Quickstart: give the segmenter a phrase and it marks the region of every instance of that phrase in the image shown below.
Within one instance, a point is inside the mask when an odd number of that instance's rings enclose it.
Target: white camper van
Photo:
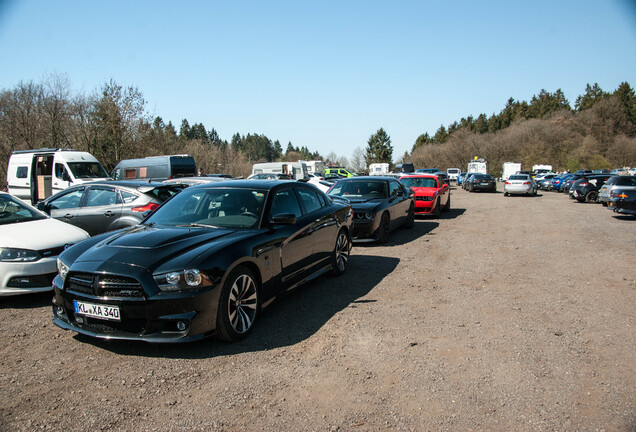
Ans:
[[[388,174],[390,170],[389,164],[387,163],[371,163],[373,164],[369,164],[369,175],[376,175],[380,176]]]
[[[505,162],[502,167],[502,175],[501,180],[504,181],[508,180],[509,176],[513,174],[515,174],[519,171],[521,171],[521,167],[522,165],[521,163],[509,162]]]
[[[323,161],[317,160],[315,160],[309,161],[300,160],[297,162],[301,163],[305,163],[307,170],[308,173],[314,175],[320,175],[324,169],[325,169],[326,165]]]
[[[14,151],[9,158],[7,173],[7,185],[9,193],[27,202],[36,203],[72,185],[76,185],[85,182],[109,179],[107,172],[96,158],[89,153],[67,149],[53,148],[55,149],[45,149]]]
[[[303,162],[270,162],[268,163],[258,163],[253,165],[252,175],[256,174],[267,173],[286,174],[290,175],[292,179],[297,180],[309,178],[306,164]]]

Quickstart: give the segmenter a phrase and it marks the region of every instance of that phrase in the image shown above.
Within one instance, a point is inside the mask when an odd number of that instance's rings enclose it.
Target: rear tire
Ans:
[[[332,266],[333,268],[331,274],[337,276],[344,274],[348,266],[348,262],[352,245],[350,238],[345,229],[341,229],[338,234],[335,245],[332,260]]]
[[[590,203],[597,202],[598,196],[598,192],[596,191],[589,191],[585,196],[585,202]]]

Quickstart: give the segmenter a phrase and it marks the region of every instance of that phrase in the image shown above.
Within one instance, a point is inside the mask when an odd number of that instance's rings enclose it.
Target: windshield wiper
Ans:
[[[185,224],[177,225],[175,226],[182,227],[193,227],[212,228],[218,228],[218,226],[211,225],[207,224],[204,224],[193,222],[189,224]]]

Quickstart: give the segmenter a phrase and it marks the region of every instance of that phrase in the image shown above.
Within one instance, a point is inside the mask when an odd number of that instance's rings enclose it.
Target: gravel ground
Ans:
[[[50,294],[0,299],[0,431],[115,431],[306,430],[327,431],[440,430],[483,430],[636,431],[636,258],[636,218],[615,216],[600,205],[576,203],[561,194],[545,192],[536,197],[504,197],[502,193],[470,193],[454,188],[451,212],[438,219],[417,219],[414,229],[394,231],[387,246],[355,245],[347,275],[314,281],[267,308],[249,339],[232,345],[211,340],[187,345],[159,346],[141,343],[95,341],[57,328],[51,323]]]

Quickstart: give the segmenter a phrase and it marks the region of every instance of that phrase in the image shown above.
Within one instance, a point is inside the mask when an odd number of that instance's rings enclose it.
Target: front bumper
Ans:
[[[506,186],[503,191],[509,194],[528,194],[532,192],[533,188],[530,186],[518,186],[512,185],[514,186]]]
[[[57,273],[56,257],[47,257],[34,262],[14,263],[0,262],[0,296],[7,296],[50,291],[52,288],[52,283],[53,279]]]
[[[65,285],[58,275],[53,282],[54,295],[53,304],[53,321],[58,327],[92,337],[106,339],[132,340],[163,343],[186,342],[200,339],[215,333],[216,325],[216,317],[221,288],[218,286],[185,292],[157,292],[147,288],[149,280],[137,274],[133,276],[114,273],[96,273],[94,282],[89,283],[88,273],[73,272],[68,275]],[[76,312],[75,301],[106,306],[116,306],[119,310],[120,321],[91,317]],[[78,276],[84,277],[86,284],[70,284],[69,279]],[[99,280],[107,279],[111,280],[108,291],[100,288]],[[139,281],[139,287],[132,289],[130,281]],[[113,281],[126,280],[119,288]]]
[[[375,241],[378,237],[378,233],[379,221],[376,221],[377,215],[373,220],[361,219],[355,218],[352,229],[352,240],[357,241]]]

